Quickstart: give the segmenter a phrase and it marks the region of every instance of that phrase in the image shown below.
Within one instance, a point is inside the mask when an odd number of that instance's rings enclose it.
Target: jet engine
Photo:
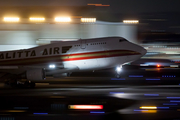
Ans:
[[[45,78],[45,70],[40,68],[41,69],[35,69],[27,70],[26,72],[26,76],[27,80],[44,80]]]

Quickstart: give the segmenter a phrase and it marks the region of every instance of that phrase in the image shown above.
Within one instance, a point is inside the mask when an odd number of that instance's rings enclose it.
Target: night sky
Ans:
[[[180,0],[0,0],[0,6],[86,6],[88,2],[89,3],[104,4],[109,4],[110,6],[110,10],[111,8],[113,12],[117,12],[122,13],[122,12],[131,13],[152,12],[180,12],[180,7],[179,9],[180,1]]]

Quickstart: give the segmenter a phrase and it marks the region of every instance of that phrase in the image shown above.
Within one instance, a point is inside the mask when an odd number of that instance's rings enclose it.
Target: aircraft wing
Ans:
[[[61,77],[66,75],[66,76],[68,75],[63,73],[70,73],[78,70],[80,69],[76,66],[65,67],[61,65],[57,65],[56,68],[50,68],[46,66],[48,65],[35,65],[33,66],[0,66],[0,80],[9,79],[13,79],[18,77],[19,78],[24,78],[29,77],[29,80],[34,80],[40,78],[42,78],[43,75],[44,79],[46,75],[48,76],[52,76]],[[39,79],[41,80],[43,79]]]

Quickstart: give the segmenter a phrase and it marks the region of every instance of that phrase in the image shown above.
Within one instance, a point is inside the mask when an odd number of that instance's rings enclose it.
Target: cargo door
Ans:
[[[86,40],[81,40],[81,49],[85,49],[86,47]]]

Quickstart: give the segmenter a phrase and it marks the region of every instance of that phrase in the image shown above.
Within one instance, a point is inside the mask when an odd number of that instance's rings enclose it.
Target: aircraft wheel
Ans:
[[[10,81],[5,81],[5,85],[10,85]]]
[[[34,88],[35,87],[35,83],[33,82],[31,82],[30,85],[31,88]]]
[[[70,77],[72,73],[73,72],[69,72],[68,74],[67,72],[67,77]]]
[[[121,77],[120,74],[116,74],[116,78],[120,78]]]

